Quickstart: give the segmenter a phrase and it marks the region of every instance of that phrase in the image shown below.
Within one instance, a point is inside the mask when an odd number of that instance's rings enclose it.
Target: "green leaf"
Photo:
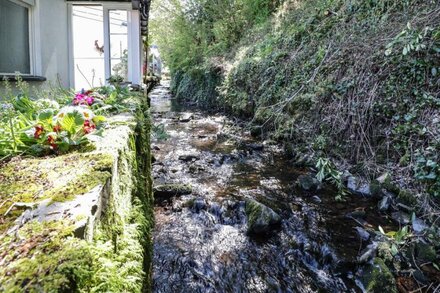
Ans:
[[[53,119],[54,114],[53,110],[49,109],[45,109],[39,114],[38,118],[41,122],[51,124]]]
[[[391,254],[394,256],[398,254],[398,248],[396,244],[392,244],[391,249]]]
[[[106,118],[104,116],[98,115],[96,116],[91,120],[97,125],[101,123],[106,121]]]
[[[70,135],[72,135],[76,133],[81,129],[82,129],[84,123],[84,119],[82,115],[77,111],[73,111],[75,112],[68,113],[64,116],[60,122],[60,124],[63,130],[67,131]]]

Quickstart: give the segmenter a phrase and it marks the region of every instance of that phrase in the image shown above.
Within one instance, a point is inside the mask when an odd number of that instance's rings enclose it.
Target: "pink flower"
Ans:
[[[76,94],[74,99],[73,100],[73,104],[76,105],[86,105],[91,106],[94,102],[94,98],[85,94],[77,93],[79,94]]]

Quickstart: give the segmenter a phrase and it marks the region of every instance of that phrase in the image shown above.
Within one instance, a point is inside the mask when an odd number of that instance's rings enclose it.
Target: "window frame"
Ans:
[[[141,39],[140,22],[140,15],[139,10],[133,9],[131,2],[97,1],[79,1],[71,2],[68,0],[68,17],[69,27],[68,31],[69,37],[69,66],[70,86],[75,87],[75,74],[73,44],[73,32],[72,7],[76,5],[100,5],[103,9],[103,26],[104,48],[110,48],[110,36],[109,13],[110,10],[126,10],[128,14],[128,81],[134,84],[142,85],[142,70],[143,58],[142,49],[143,43]],[[111,75],[110,50],[104,50],[105,82],[109,84],[108,79]]]
[[[39,19],[38,15],[39,1],[41,0],[5,0],[13,3],[28,9],[29,41],[29,73],[20,73],[16,71],[12,72],[0,72],[0,76],[13,76],[30,77],[37,76],[41,75],[41,51],[40,46]]]

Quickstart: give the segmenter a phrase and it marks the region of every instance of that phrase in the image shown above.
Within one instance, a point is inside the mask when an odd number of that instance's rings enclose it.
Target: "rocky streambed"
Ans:
[[[395,198],[387,199],[361,195],[367,190],[353,178],[347,178],[357,195],[348,196],[345,202],[335,202],[336,191],[332,187],[317,183],[309,169],[294,167],[294,162],[285,157],[279,145],[270,141],[255,141],[241,124],[221,115],[212,115],[178,104],[171,96],[168,85],[164,83],[151,92],[151,111],[154,122],[153,149],[153,169],[155,197],[155,219],[153,267],[153,292],[377,292],[382,291],[397,292],[397,288],[424,288],[423,290],[435,290],[436,276],[428,278],[423,267],[418,269],[426,284],[414,283],[414,270],[404,265],[401,270],[408,270],[400,281],[393,274],[396,254],[388,237],[379,232],[379,225],[384,232],[395,231],[420,219],[401,220],[409,214],[397,212],[393,218],[388,212]],[[420,248],[415,248],[415,266]],[[427,244],[423,253],[434,249]],[[433,259],[424,261],[433,263]]]

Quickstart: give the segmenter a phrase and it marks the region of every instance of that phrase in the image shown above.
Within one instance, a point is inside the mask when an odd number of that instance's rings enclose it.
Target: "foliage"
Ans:
[[[320,182],[327,181],[329,182],[338,188],[338,193],[335,200],[342,200],[348,193],[347,189],[343,183],[342,174],[330,160],[326,158],[318,158],[316,165],[317,172],[316,177]]]
[[[167,133],[165,129],[165,125],[163,124],[159,124],[157,125],[153,125],[152,132],[153,137],[154,137],[158,140],[166,140],[170,137]]]
[[[394,256],[398,254],[399,252],[399,247],[400,247],[405,244],[407,240],[411,235],[410,231],[408,226],[401,227],[398,231],[393,231],[385,232],[383,228],[380,225],[379,228],[380,233],[386,236],[392,241],[391,246],[391,254]]]
[[[151,22],[150,27],[151,39],[158,44],[172,72],[189,69],[203,62],[204,57],[217,54],[233,46],[242,36],[246,29],[265,22],[280,2],[276,0],[234,0],[218,1],[196,0],[185,1],[175,0],[153,2]]]
[[[170,23],[171,31],[180,42],[166,41],[161,48],[167,52],[163,57],[171,69],[174,79],[172,89],[178,97],[184,97],[212,109],[213,106],[250,119],[255,125],[274,138],[296,146],[302,150],[318,151],[347,165],[358,165],[362,174],[373,178],[379,171],[392,169],[404,188],[428,192],[433,196],[438,189],[437,172],[438,158],[429,155],[424,162],[417,162],[421,156],[416,152],[439,152],[440,66],[440,8],[437,1],[410,0],[406,1],[384,1],[336,0],[300,1],[286,0],[270,9],[269,17],[257,21],[257,17],[244,14],[254,19],[243,23],[238,34],[231,30],[231,35],[220,40],[214,36],[226,31],[215,29],[218,24],[222,29],[226,25],[215,21],[215,17],[197,18],[197,22],[190,22],[181,8],[175,14],[180,16],[180,29]],[[203,3],[192,10],[196,16],[209,15]],[[169,52],[177,52],[173,57]]]
[[[418,151],[416,153],[416,165],[414,170],[416,178],[427,185],[428,187],[427,189],[430,194],[436,197],[440,197],[440,156],[438,151],[433,147],[428,147],[424,152]]]
[[[105,119],[103,116],[95,116],[93,112],[87,108],[83,107],[67,106],[60,110],[55,116],[53,110],[48,110],[42,111],[39,115],[35,125],[24,133],[27,137],[27,144],[31,146],[32,150],[36,153],[46,152],[48,148],[53,151],[64,153],[68,151],[72,147],[87,143],[87,135],[91,134],[96,128],[100,126]]]

